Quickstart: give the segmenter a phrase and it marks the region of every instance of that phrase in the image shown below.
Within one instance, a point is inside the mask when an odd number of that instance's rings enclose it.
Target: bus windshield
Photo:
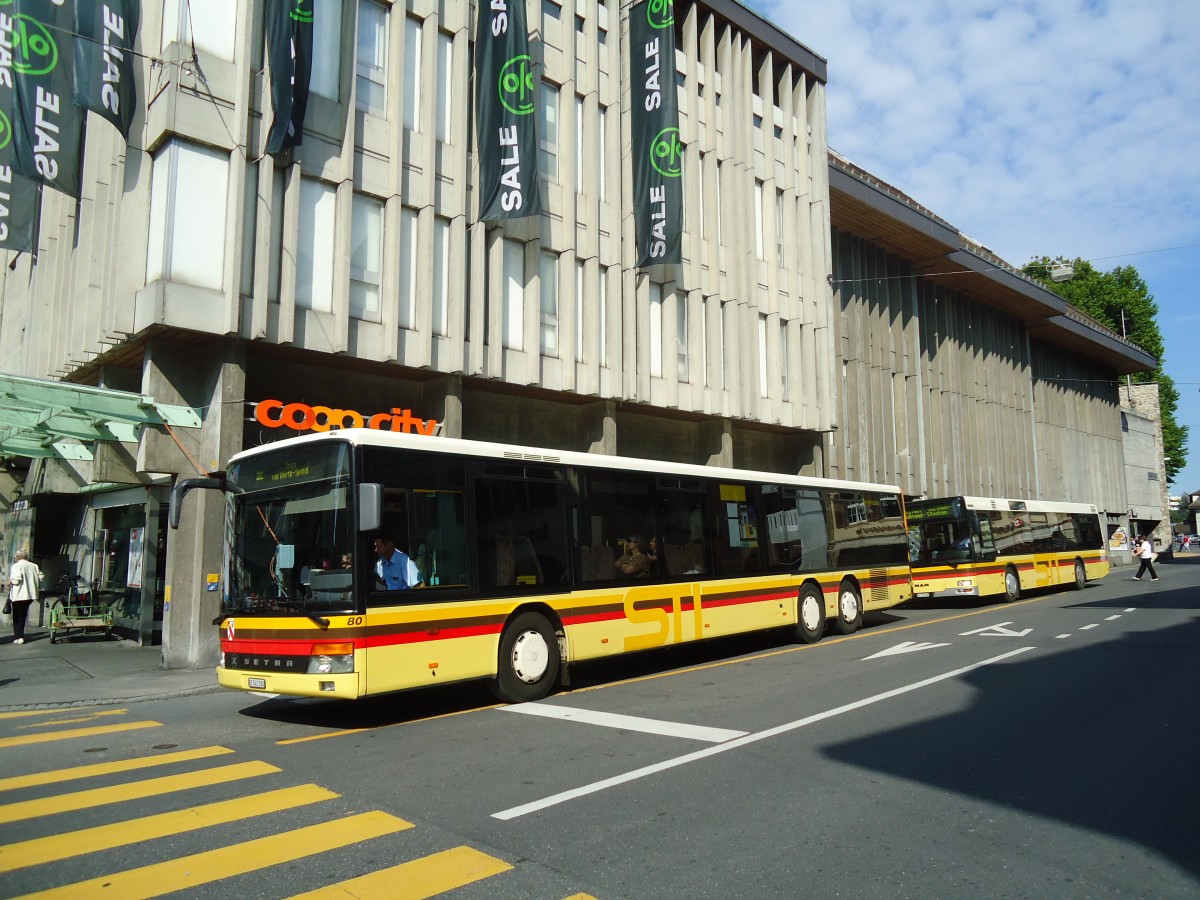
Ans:
[[[930,503],[914,502],[909,504],[906,515],[910,538],[910,563],[923,564],[972,561],[978,548],[973,537],[970,512],[966,510],[959,499]]]
[[[354,610],[354,534],[350,507],[350,449],[347,444],[326,443],[315,446],[297,446],[234,463],[228,473],[230,489],[227,499],[228,570],[223,611],[288,614]]]

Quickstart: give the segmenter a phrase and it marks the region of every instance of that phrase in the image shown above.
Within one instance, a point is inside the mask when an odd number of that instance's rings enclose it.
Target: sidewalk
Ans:
[[[168,670],[161,667],[161,646],[143,647],[132,641],[96,634],[73,635],[50,643],[48,629],[27,626],[25,645],[14,645],[10,618],[6,616],[0,630],[0,712],[67,707],[133,703],[146,700],[173,698],[220,691],[213,668]]]

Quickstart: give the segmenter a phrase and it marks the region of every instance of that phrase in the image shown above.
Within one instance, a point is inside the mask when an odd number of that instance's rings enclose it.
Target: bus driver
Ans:
[[[396,548],[394,535],[388,531],[381,531],[374,540],[374,548],[378,558],[375,568],[377,582],[376,587],[387,591],[406,590],[420,586],[422,579],[416,564],[403,552]]]

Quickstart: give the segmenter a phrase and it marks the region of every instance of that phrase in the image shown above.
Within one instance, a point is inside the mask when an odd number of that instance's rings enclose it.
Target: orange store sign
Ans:
[[[363,427],[380,430],[433,435],[437,433],[438,421],[414,416],[410,409],[392,408],[390,412],[378,413],[368,416],[351,409],[337,409],[325,406],[311,406],[301,403],[285,403],[274,398],[255,403],[254,419],[263,426],[270,428],[288,428],[298,431],[325,431],[356,427]]]

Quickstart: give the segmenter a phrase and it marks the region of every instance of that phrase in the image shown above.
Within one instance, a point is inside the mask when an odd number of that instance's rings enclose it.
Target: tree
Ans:
[[[1026,274],[1043,282],[1048,289],[1063,297],[1070,304],[1155,357],[1158,364],[1152,372],[1134,373],[1131,377],[1134,383],[1158,382],[1167,481],[1172,481],[1182,467],[1187,455],[1188,427],[1177,423],[1175,415],[1180,395],[1172,378],[1163,371],[1164,345],[1157,321],[1158,308],[1143,279],[1134,266],[1118,267],[1107,273],[1096,270],[1087,260],[1041,257],[1025,265],[1023,269]],[[1067,281],[1053,282],[1050,278],[1050,268],[1063,263],[1074,265],[1074,277]]]

